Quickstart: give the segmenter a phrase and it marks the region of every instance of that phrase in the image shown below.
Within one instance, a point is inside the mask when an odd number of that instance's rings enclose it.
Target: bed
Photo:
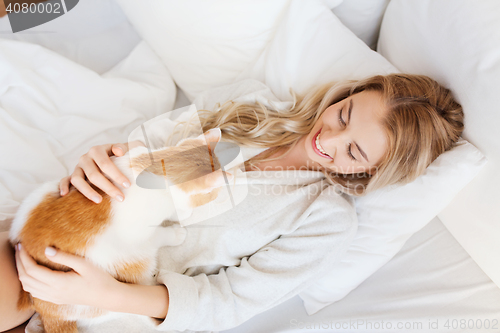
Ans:
[[[379,224],[382,231],[400,221],[406,228],[390,239],[374,234],[366,235],[391,244],[390,250],[379,253],[356,272],[349,261],[342,264],[360,276],[341,280],[338,276],[318,277],[318,284],[310,290],[258,315],[239,326],[222,332],[500,332],[500,215],[498,211],[500,179],[496,171],[500,165],[500,146],[494,139],[500,120],[498,109],[500,102],[500,5],[494,0],[470,1],[333,0],[304,2],[284,0],[231,2],[222,0],[175,2],[120,0],[83,0],[56,20],[13,34],[7,16],[0,19],[1,113],[0,124],[0,221],[2,230],[6,230],[21,200],[40,182],[61,178],[71,172],[79,156],[96,144],[126,141],[128,133],[143,122],[165,112],[187,105],[202,91],[245,79],[255,79],[267,84],[280,99],[290,99],[289,87],[299,92],[314,84],[334,79],[358,78],[371,74],[399,71],[428,75],[449,87],[457,94],[466,114],[466,130],[463,137],[476,147],[468,147],[468,160],[459,154],[447,162],[454,171],[448,173],[446,182],[432,178],[436,197],[427,192],[414,192],[413,204],[398,207],[414,218],[402,221],[401,214],[380,216],[394,223],[390,225]],[[376,201],[359,202],[360,214]],[[343,289],[331,290],[328,283],[344,283]],[[325,49],[325,40],[332,43],[331,49]],[[433,207],[423,207],[429,200],[434,202]],[[326,52],[328,57],[318,56],[318,50]],[[158,14],[154,17],[148,7],[154,8]],[[75,135],[75,128],[86,135]]]

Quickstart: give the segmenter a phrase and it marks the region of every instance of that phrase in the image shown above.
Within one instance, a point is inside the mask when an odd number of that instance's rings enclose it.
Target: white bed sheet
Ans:
[[[345,298],[325,308],[314,315],[308,317],[298,296],[253,318],[237,328],[223,331],[225,333],[288,332],[421,332],[500,332],[500,290],[486,275],[437,218],[411,237],[400,252],[390,261]],[[483,328],[461,328],[461,320],[465,320],[467,325],[482,323]],[[485,320],[490,320],[490,328],[496,319],[496,329],[484,329]],[[397,328],[398,323],[403,326],[402,330]]]
[[[139,43],[126,58],[101,76],[91,70],[36,44],[0,39],[0,150],[4,158],[0,159],[0,230],[7,229],[20,203],[28,194],[45,181],[59,179],[68,175],[77,163],[79,157],[94,145],[112,142],[126,142],[130,131],[147,120],[171,110],[174,104],[176,87],[165,66],[145,42]]]
[[[486,323],[485,319],[500,321],[500,291],[455,240],[437,217],[430,224],[410,238],[399,254],[344,299],[329,306],[312,316],[307,316],[299,296],[295,297],[277,307],[260,314],[244,324],[224,333],[273,332],[417,332],[498,332],[500,329],[452,329],[454,319]],[[127,56],[141,39],[112,0],[86,0],[79,3],[80,10],[70,12],[58,19],[24,33],[11,34],[7,18],[0,19],[0,37],[36,43],[44,46],[100,74],[105,72]],[[189,104],[188,98],[178,89],[174,109]],[[404,323],[422,323],[422,329],[395,329],[398,322]],[[393,329],[367,329],[367,320],[374,325],[391,322]],[[97,13],[93,11],[97,2],[107,10]],[[350,324],[347,328],[335,329],[335,323]],[[68,30],[64,20],[70,20],[73,29]],[[443,326],[449,318],[450,330]],[[438,320],[439,328],[429,327]],[[358,326],[351,326],[354,321]]]

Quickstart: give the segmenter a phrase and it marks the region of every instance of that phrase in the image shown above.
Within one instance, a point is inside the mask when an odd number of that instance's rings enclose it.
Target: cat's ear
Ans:
[[[219,142],[221,138],[221,132],[220,128],[214,128],[205,132],[204,135],[207,142]]]
[[[197,137],[197,139],[201,140],[205,143],[209,145],[210,149],[213,151],[215,148],[216,143],[220,142],[221,136],[221,130],[218,128],[214,128],[209,130]]]

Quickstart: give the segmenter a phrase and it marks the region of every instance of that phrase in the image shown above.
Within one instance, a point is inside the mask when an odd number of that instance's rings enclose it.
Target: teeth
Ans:
[[[329,156],[324,150],[321,146],[319,142],[320,135],[319,133],[315,141],[316,145],[316,148],[322,153],[328,156]]]

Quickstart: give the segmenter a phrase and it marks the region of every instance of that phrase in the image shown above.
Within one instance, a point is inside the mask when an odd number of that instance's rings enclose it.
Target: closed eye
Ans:
[[[343,118],[342,116],[343,110],[343,108],[342,108],[339,113],[339,120],[341,127],[346,127],[346,123]]]
[[[352,151],[352,144],[349,144],[347,147],[347,154],[353,161],[357,161],[357,159],[353,156]],[[342,108],[339,113],[339,121],[342,127],[345,128],[347,125],[342,116],[343,112],[343,108]]]
[[[352,144],[349,144],[347,148],[347,153],[350,158],[355,161],[357,161],[357,160],[353,155],[351,150]]]

